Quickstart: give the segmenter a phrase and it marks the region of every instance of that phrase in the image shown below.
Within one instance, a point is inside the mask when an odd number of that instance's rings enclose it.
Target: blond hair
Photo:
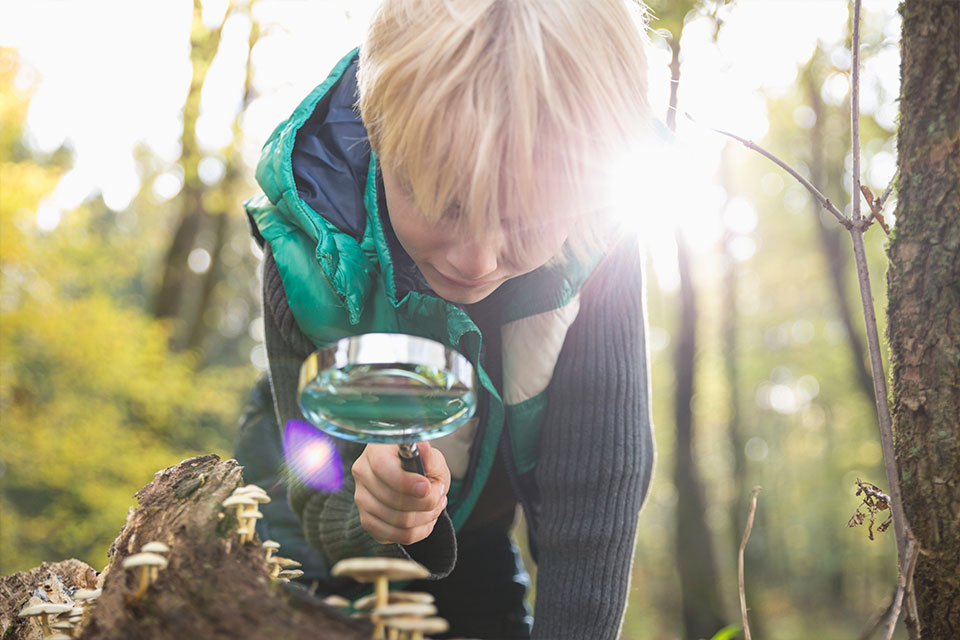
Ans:
[[[606,206],[607,182],[613,164],[637,144],[649,121],[642,5],[632,14],[625,0],[385,0],[375,15],[359,54],[359,106],[371,143],[381,162],[392,170],[427,220],[458,214],[477,235],[488,225],[509,223],[524,245],[536,239],[536,229],[570,218],[571,240],[582,247],[595,240],[602,226],[596,214]]]

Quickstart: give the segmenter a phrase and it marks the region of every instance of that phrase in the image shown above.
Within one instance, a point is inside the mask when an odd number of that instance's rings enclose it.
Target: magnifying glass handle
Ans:
[[[416,443],[403,443],[399,445],[399,456],[401,460],[401,466],[406,471],[426,476],[422,461]]]

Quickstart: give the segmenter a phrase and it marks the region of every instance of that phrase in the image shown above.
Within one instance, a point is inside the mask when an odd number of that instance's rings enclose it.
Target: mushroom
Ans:
[[[229,497],[220,504],[225,507],[236,507],[236,516],[242,529],[247,529],[248,533],[239,535],[241,545],[253,538],[254,520],[264,517],[257,508],[260,503],[271,502],[269,496],[261,490],[257,491],[238,489]]]
[[[423,618],[413,617],[396,617],[389,620],[390,626],[400,631],[409,632],[409,640],[423,640],[425,634],[443,633],[449,629],[449,625],[447,621],[442,618],[436,617]]]
[[[92,590],[86,589],[77,589],[73,594],[73,599],[76,601],[89,602],[98,598],[102,593],[102,589],[96,589]]]
[[[249,484],[242,487],[240,487],[234,490],[233,494],[249,493],[253,493],[260,494],[268,498],[263,502],[270,502],[270,498],[266,491],[261,487],[255,484]]]
[[[334,565],[330,574],[335,577],[346,576],[359,582],[373,582],[377,608],[382,607],[388,604],[388,597],[389,581],[409,580],[429,577],[429,571],[420,564],[410,560],[395,558],[351,558],[342,560]],[[374,637],[382,637],[383,629],[382,623],[378,622],[375,629]]]
[[[345,609],[351,606],[351,602],[342,596],[335,594],[330,594],[321,601],[328,606],[339,609]]]
[[[374,620],[400,617],[408,617],[412,616],[421,617],[425,617],[433,615],[437,613],[437,609],[433,604],[417,603],[394,603],[375,608],[372,612],[372,616]]]
[[[268,540],[263,542],[261,546],[266,550],[266,555],[265,560],[269,562],[274,553],[279,549],[281,545],[275,541],[271,540]]]
[[[436,600],[432,594],[423,592],[393,591],[389,591],[388,596],[388,603],[393,604],[393,603],[408,602],[430,604]],[[353,602],[352,607],[357,610],[361,610],[372,609],[375,603],[375,593],[362,597]]]
[[[155,553],[147,552],[142,552],[127,557],[121,564],[122,568],[126,569],[139,567],[140,571],[140,580],[138,588],[131,598],[132,602],[138,600],[146,591],[152,579],[151,567],[163,568],[167,566],[168,562],[164,557]]]
[[[39,617],[42,630],[45,636],[51,635],[51,629],[48,616],[63,613],[69,611],[73,608],[70,604],[42,603],[41,604],[31,605],[23,607],[19,612],[19,616],[24,618],[35,617]]]
[[[170,552],[170,547],[163,543],[158,541],[152,541],[143,545],[140,550],[142,552],[148,552],[162,554]]]
[[[305,573],[301,570],[297,569],[293,569],[289,570],[284,570],[279,572],[278,578],[285,579],[294,579],[302,576]]]

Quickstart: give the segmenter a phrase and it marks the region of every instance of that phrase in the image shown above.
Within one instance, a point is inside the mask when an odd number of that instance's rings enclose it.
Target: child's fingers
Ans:
[[[362,528],[370,534],[373,539],[382,544],[394,543],[405,544],[412,544],[424,539],[432,532],[436,522],[436,518],[426,524],[410,528],[402,528],[381,519],[376,515],[361,510],[360,516]]]
[[[414,531],[429,525],[430,531],[446,504],[444,497],[434,509],[427,511],[410,511],[398,510],[392,505],[381,502],[362,486],[358,485],[354,498],[361,516],[361,522],[364,523],[364,516],[371,516],[378,523],[382,525],[388,525],[397,531]],[[392,541],[399,541],[397,538]]]
[[[367,445],[364,452],[353,466],[352,471],[358,488],[362,487],[371,494],[372,498],[399,511],[431,511],[436,508],[441,496],[426,477],[402,470],[395,445]]]

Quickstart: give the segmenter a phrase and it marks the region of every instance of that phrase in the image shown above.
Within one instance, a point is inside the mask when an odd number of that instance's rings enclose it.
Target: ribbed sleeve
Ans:
[[[579,316],[568,332],[550,387],[536,478],[541,497],[535,536],[539,552],[534,639],[613,639],[619,634],[628,594],[639,510],[648,489],[654,461],[654,452],[649,401],[642,266],[636,243],[631,243],[607,258],[583,289]]]

